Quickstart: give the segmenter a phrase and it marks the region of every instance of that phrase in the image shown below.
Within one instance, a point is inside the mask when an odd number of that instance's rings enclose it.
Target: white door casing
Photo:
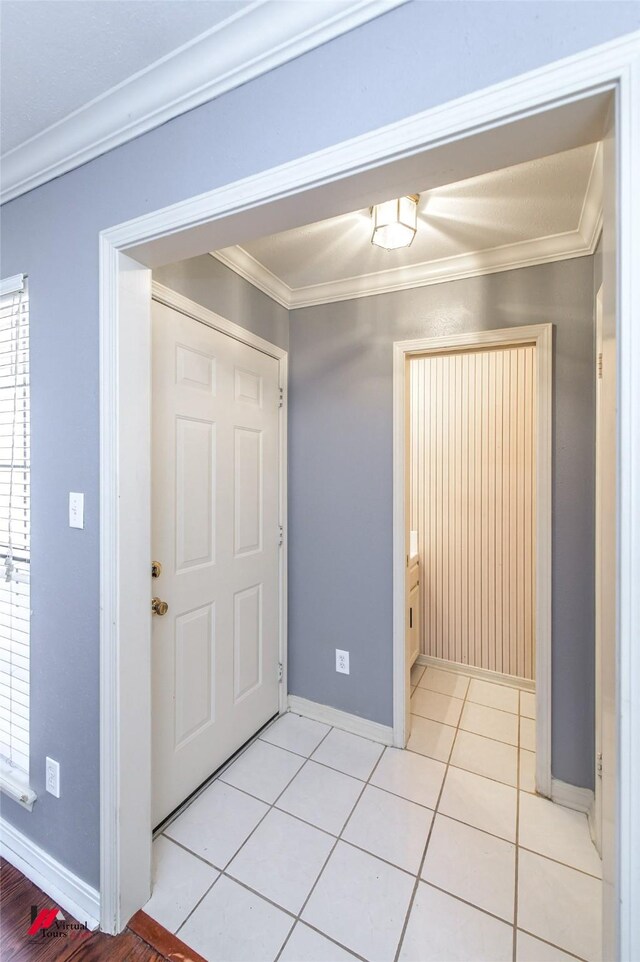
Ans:
[[[535,643],[536,713],[536,789],[541,795],[551,796],[551,657],[552,497],[552,324],[541,324],[519,327],[462,333],[394,342],[394,448],[393,459],[394,481],[394,594],[396,598],[394,628],[394,745],[404,747],[410,730],[406,715],[410,692],[406,654],[406,560],[408,529],[409,490],[407,476],[409,436],[408,396],[409,358],[415,356],[510,345],[535,344],[535,393],[536,401],[533,425],[535,440],[535,479],[536,503],[534,541],[535,547]],[[397,602],[402,598],[402,609]]]
[[[638,932],[638,952],[625,951],[622,943],[617,944],[616,907],[625,878],[625,862],[630,852],[640,850],[638,842],[619,840],[619,820],[627,807],[637,831],[638,794],[633,795],[634,785],[625,782],[623,755],[624,731],[633,713],[629,706],[629,684],[633,678],[630,666],[619,661],[625,613],[623,598],[625,592],[624,561],[640,528],[640,522],[616,524],[629,491],[639,492],[640,484],[624,482],[625,440],[629,459],[638,462],[640,430],[632,437],[625,437],[625,419],[630,417],[622,392],[638,382],[639,364],[629,366],[629,356],[620,350],[625,332],[624,299],[628,291],[619,282],[621,247],[621,227],[626,211],[619,198],[620,187],[618,127],[619,113],[611,105],[609,112],[602,149],[603,177],[602,276],[601,325],[602,376],[599,386],[599,419],[601,427],[597,466],[597,588],[595,617],[597,634],[598,714],[602,772],[599,801],[601,806],[600,827],[603,887],[603,958],[640,959],[640,928]],[[637,920],[640,897],[629,902],[628,909]],[[636,653],[639,633],[637,629],[628,636]],[[630,318],[637,337],[638,310]],[[636,577],[631,592],[637,598],[640,578]],[[634,174],[634,190],[637,194],[637,164]],[[634,878],[637,885],[640,880],[640,871],[636,868]],[[639,544],[636,540],[635,557],[640,560]],[[636,413],[640,411],[639,399],[635,405]],[[634,750],[638,758],[637,735]]]
[[[279,530],[278,477],[279,377],[277,360],[166,305],[155,302],[152,307],[152,558],[162,565],[160,576],[150,581],[150,590],[170,607],[165,615],[154,615],[152,638],[152,822],[156,826],[278,710],[279,668]]]
[[[604,370],[603,357],[602,304],[602,284],[596,295],[595,324],[595,342],[596,364],[595,378],[596,394],[595,441],[595,603],[595,753],[594,796],[592,824],[592,832],[597,850],[602,856],[602,664],[603,660],[602,643],[602,633],[604,629],[602,600],[603,590],[601,563],[602,547],[601,543],[603,514],[601,505],[602,483],[609,473],[603,459],[603,431],[602,384]],[[610,436],[616,432],[609,430]]]

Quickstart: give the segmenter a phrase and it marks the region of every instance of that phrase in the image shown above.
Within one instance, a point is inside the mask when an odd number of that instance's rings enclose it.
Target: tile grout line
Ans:
[[[603,878],[594,874],[562,860],[523,845],[519,845],[521,849],[546,860],[570,869],[595,880],[601,882]],[[509,842],[511,844],[516,845],[516,841],[506,837],[494,833],[450,814],[442,812],[441,817],[448,819],[475,829],[475,830],[498,840]],[[372,785],[377,790],[425,810],[434,813],[434,809],[424,803],[415,801],[381,786],[377,785]],[[333,833],[285,809],[277,807],[277,801],[272,804],[277,811],[288,816],[332,837],[336,837]],[[477,776],[479,778],[484,778],[506,788],[511,788],[518,793],[517,787],[507,783],[492,779],[488,776],[479,774],[469,770],[460,768],[450,763],[448,767],[456,771],[462,771],[468,774]],[[307,760],[333,771],[355,780],[361,782],[366,786],[366,782],[356,776],[350,775],[340,770],[319,762],[318,762],[310,756]],[[240,792],[257,801],[267,804],[264,800],[243,789],[237,787],[225,781],[224,784]],[[380,855],[373,856],[385,862],[393,867],[412,875],[415,874],[404,868],[394,863],[389,862]],[[448,764],[441,759],[429,756],[413,751],[410,753],[421,757],[428,758],[429,760],[438,762],[446,766]],[[350,841],[348,839],[342,838],[345,843],[370,854],[374,854]],[[198,857],[195,852],[183,846],[180,846]],[[539,797],[534,793],[528,792],[524,792],[524,794]],[[218,868],[212,863],[206,862],[215,868]],[[404,751],[411,751],[405,748]],[[385,746],[389,748],[394,746]],[[168,839],[172,836],[166,836]]]
[[[444,812],[438,812],[438,813],[442,819],[446,819],[465,826],[499,841],[506,842],[510,844],[515,844],[512,840],[503,836],[497,835],[493,832],[488,831],[462,819]],[[450,767],[457,771],[453,766]]]
[[[219,873],[222,871],[215,863],[211,862],[203,856],[187,847],[182,843],[178,841],[171,836],[163,835],[161,837],[173,844],[185,852],[191,855],[206,865]]]
[[[276,812],[287,816],[333,839],[336,839],[353,848],[366,854],[370,855],[395,869],[411,876],[415,877],[416,874],[398,864],[392,862],[378,854],[376,854],[349,840],[341,836],[337,836],[333,833],[285,809],[277,807],[276,802],[272,806]],[[162,833],[162,837],[171,842],[184,851],[218,872],[226,874],[226,868],[221,868],[217,865],[206,858],[169,835]],[[405,797],[389,791],[377,785],[370,786],[385,794],[419,808],[433,815],[434,809]],[[250,798],[263,804],[268,804],[258,797],[244,790],[225,782],[224,784],[245,795]],[[357,780],[363,784],[363,788],[355,804],[356,806],[368,783],[361,779],[358,779],[354,776],[346,776]],[[449,818],[462,824],[469,824],[450,816],[442,816]],[[484,832],[487,834],[504,841],[508,841],[499,836],[492,835],[494,833]],[[337,772],[340,774],[347,774],[335,769],[328,769]],[[251,889],[260,895],[259,891]],[[308,761],[314,761],[311,757]],[[429,759],[435,761],[440,761],[436,759]],[[347,826],[347,823],[345,823],[344,830]],[[350,812],[349,819],[350,819],[352,812]],[[429,757],[427,756],[418,756],[421,757]],[[250,885],[245,887],[251,888]],[[234,878],[234,876],[228,876]],[[261,897],[267,897],[261,895]],[[484,831],[479,829],[479,831]],[[236,852],[233,857],[235,857]]]
[[[580,956],[575,955],[574,953],[538,935],[527,930],[519,927],[518,931],[523,933],[567,955],[573,959],[575,959],[579,962],[587,962],[587,960]]]
[[[520,731],[520,707],[521,689],[518,688],[518,715],[516,716],[518,719],[518,738],[517,755],[516,778],[516,831],[514,848],[515,850],[515,858],[516,862],[515,867],[514,894],[514,920],[512,924],[505,920],[482,908],[444,889],[440,889],[440,887],[423,879],[421,880],[432,887],[441,891],[453,898],[466,904],[475,909],[493,917],[507,925],[511,924],[513,931],[513,957],[515,962],[517,929],[517,909],[518,889],[517,885],[518,881],[517,872],[517,865],[519,842],[518,843],[519,829],[519,811],[520,797],[519,793],[520,749],[520,739],[519,735]],[[448,773],[450,767],[457,767],[451,765],[450,759],[457,736],[460,731],[465,731],[465,729],[460,728],[460,721],[461,721],[465,703],[467,703],[467,695],[465,695],[462,708],[460,712],[460,716],[448,763],[447,763],[445,775],[437,803],[433,821],[435,825],[436,814],[439,814],[439,808],[442,792]],[[406,930],[410,913],[415,896],[415,890],[411,901],[409,911],[405,920],[403,931],[396,955],[396,962],[399,954]],[[426,857],[428,846],[430,841],[431,833],[430,831],[418,877],[418,883],[421,879],[421,875],[424,861]],[[557,864],[566,865],[569,869],[574,867],[561,862]],[[544,858],[548,857],[540,853],[534,853]],[[557,946],[553,946],[561,951],[566,951]],[[470,686],[471,679],[470,677],[467,692]],[[485,834],[493,835],[491,833],[485,832]],[[553,859],[548,859],[551,861],[557,861]],[[506,784],[504,783],[498,782],[498,784]],[[476,829],[479,831],[484,831],[481,829]],[[594,876],[590,876],[588,877],[598,878]],[[498,836],[494,836],[492,837],[501,838]],[[582,874],[590,875],[588,873],[583,873]],[[488,776],[479,776],[483,778]],[[444,815],[441,817],[450,817]],[[469,824],[463,822],[460,824]],[[471,702],[472,705],[477,703]],[[579,869],[575,869],[573,870],[580,871]],[[554,943],[546,943],[550,945]],[[452,697],[456,696],[448,696]]]
[[[363,784],[362,788],[350,811],[321,868],[297,915],[296,921],[304,921],[301,917],[326,868],[328,863],[342,838],[344,832],[370,781],[386,751],[387,747],[385,746],[379,756],[372,768],[367,779]],[[289,933],[275,959],[274,962],[278,962],[283,951],[295,927],[295,922],[294,925]],[[347,951],[352,952],[348,947],[343,946]],[[326,934],[322,931],[322,935]]]
[[[219,875],[209,887],[200,900],[196,903],[180,925],[176,931],[176,935],[180,932],[199,906],[222,876],[229,878],[226,874],[226,869],[236,856],[246,844],[266,818],[269,813],[274,807],[276,802],[287,789],[291,783],[305,766],[309,758],[307,758],[286,784],[282,790],[271,804],[261,801],[269,806],[267,809],[244,841],[225,864]],[[314,750],[315,751],[330,733],[331,727],[324,735]],[[259,739],[259,735],[251,743],[253,746]],[[220,779],[218,776],[214,781]],[[222,784],[229,784],[225,782]]]
[[[298,758],[303,760],[302,768],[307,761],[311,761],[315,764],[332,771],[337,772],[350,778],[353,778],[359,781],[365,781],[364,779],[346,772],[331,765],[325,762],[320,761],[313,757],[313,755],[322,742],[314,749],[312,755],[306,756],[288,749],[285,749],[270,742],[264,742],[271,747],[275,747],[282,751],[288,752]],[[223,776],[226,772],[221,772],[219,777],[225,784],[235,788],[254,798],[264,802],[264,799],[261,799],[245,789],[240,788],[232,783],[224,780]],[[373,742],[373,740],[365,739],[373,744],[380,745],[383,749],[392,746],[387,746],[380,742]],[[327,732],[322,740],[328,736],[331,732]],[[354,735],[353,737],[362,738],[365,736]],[[343,732],[343,729],[334,729],[338,731]]]
[[[464,733],[487,739],[487,740],[511,747],[516,748],[518,747],[516,743],[506,741],[502,739],[495,738],[491,736],[457,726],[456,729]],[[412,711],[411,714],[429,721],[449,727],[453,727],[449,723],[440,721],[431,717],[423,715],[416,711]],[[508,714],[512,717],[519,718],[511,713],[504,712],[503,714]]]
[[[322,937],[339,947],[344,951],[351,955],[360,962],[371,962],[362,956],[353,949],[348,947],[323,931],[318,928],[312,923],[306,920],[298,919],[296,923],[309,928]],[[283,951],[294,929],[292,929],[275,961],[273,962],[278,962]]]
[[[537,850],[528,848],[527,846],[519,845],[521,849],[546,860],[562,866],[586,876],[598,882],[602,881],[601,877],[577,867],[572,864],[550,856]],[[515,841],[468,822],[463,819],[447,813],[439,812],[442,817],[473,829],[499,841],[505,841],[511,844],[516,845]],[[170,841],[208,866],[219,872],[226,871],[177,840],[170,835],[168,835],[163,832],[161,836]],[[313,823],[302,817],[277,806],[277,801],[271,806],[279,813],[284,814],[316,830],[333,838],[338,838],[331,832]],[[415,877],[414,873],[398,864],[389,861],[380,855],[372,853],[372,852],[343,837],[339,840],[352,847],[373,856],[381,861],[398,870]],[[390,791],[390,790],[375,784],[376,790],[396,798],[434,814],[434,809],[422,803]],[[258,797],[245,790],[224,781],[225,785],[263,804],[270,805],[263,799]],[[363,780],[326,765],[321,766],[363,783],[366,787],[367,783]],[[513,788],[516,792],[516,788],[505,783],[494,780],[482,775],[476,775],[480,778],[486,778],[491,781],[506,788]],[[415,752],[410,752],[420,757],[424,757],[442,764],[447,764],[441,760]],[[460,769],[453,765],[448,767],[456,771],[468,771],[464,769]],[[319,765],[323,764],[310,757],[307,760]],[[468,774],[475,775],[478,773],[468,772]],[[457,898],[453,893],[447,893]],[[534,793],[524,792],[529,795]],[[483,912],[488,910],[480,909]],[[305,766],[301,766],[300,771]]]
[[[190,802],[181,812],[164,827],[160,835],[168,839],[181,848],[200,859],[206,864],[209,865],[219,872],[216,878],[206,890],[177,928],[174,934],[177,936],[180,931],[219,880],[222,875],[222,870],[197,854],[168,835],[165,835],[166,828],[169,828],[180,815],[187,811],[195,801],[203,795],[207,788],[211,787],[216,781],[221,781],[220,776],[229,767],[245,754],[245,752],[259,740],[260,735],[256,734],[255,738],[250,741],[229,763],[222,766],[220,771],[214,775],[210,781]],[[263,816],[258,824],[260,824],[267,814],[270,809],[267,809]],[[278,720],[274,719],[273,724]]]
[[[478,776],[479,777],[484,778],[497,784],[506,786],[515,789],[515,785],[509,782],[504,781],[470,768],[463,768],[462,766],[451,763],[451,767],[457,770],[467,772]],[[463,729],[459,730],[464,734],[473,734],[467,732]],[[506,746],[509,747],[515,748],[515,746]],[[502,745],[506,743],[498,743]],[[526,794],[532,794],[531,792]]]
[[[482,702],[475,701],[471,698],[460,699],[457,695],[450,695],[437,689],[432,689],[418,683],[413,690],[421,690],[425,692],[431,692],[437,694],[443,695],[443,697],[452,698],[463,701],[470,705],[474,705],[517,717],[520,718],[519,711],[515,712],[508,709],[500,708],[494,705],[489,705]],[[513,689],[506,685],[501,687],[507,690],[514,690],[519,693],[522,689]],[[473,679],[469,675],[470,683]],[[458,678],[463,678],[463,675],[459,675]],[[527,718],[531,716],[522,716]]]
[[[413,890],[411,895],[394,957],[394,962],[398,962],[413,907],[422,876],[423,868],[436,821],[440,802],[448,774],[451,759],[459,731],[459,725],[466,702],[470,684],[469,679],[456,726],[456,734],[452,742],[443,777],[434,808],[434,813],[419,865]]]
[[[512,711],[508,708],[500,708],[496,705],[487,705],[486,702],[477,701],[471,696],[465,695],[464,699],[460,699],[460,701],[466,701],[471,705],[480,705],[481,708],[492,708],[496,711],[504,712],[508,715],[520,715],[520,699],[518,695],[518,711]],[[422,679],[425,677],[423,673],[417,685],[411,686],[415,689],[421,688],[424,691],[433,691],[440,695],[446,695],[450,698],[458,698],[458,695],[449,695],[437,688],[430,688],[426,685],[421,684]],[[520,688],[516,685],[501,685],[496,682],[485,682],[485,684],[491,684],[506,691],[515,691],[519,693],[526,690],[524,688]],[[452,672],[450,674],[456,674],[456,678],[468,678],[470,688],[472,681],[479,681],[480,679],[462,673]],[[438,668],[434,668],[435,671],[444,671],[444,669]],[[524,718],[529,718],[529,715],[525,715]],[[535,694],[534,691],[529,694]]]
[[[284,748],[271,742],[266,743],[281,750],[289,752],[306,761],[311,761],[318,765],[346,776],[346,777],[353,778],[359,781],[365,781],[359,777],[343,771],[328,764],[328,763],[319,761],[313,757],[313,755],[324,739],[328,736],[329,732],[327,732],[319,744],[313,750],[312,754],[308,756],[303,755],[288,748]],[[450,762],[450,767],[455,768],[456,770],[468,772],[470,774],[486,779],[500,785],[516,789],[515,786],[507,782],[502,781],[486,774],[477,772],[470,769],[465,769],[460,766]],[[219,779],[224,782],[224,784],[234,788],[255,799],[262,802],[264,804],[269,804],[263,799],[249,792],[245,789],[240,788],[232,783],[224,781],[223,775],[227,769],[227,767],[222,771],[212,780],[214,781]],[[406,801],[410,801],[414,804],[427,809],[433,811],[431,807],[407,798],[386,788],[382,788],[379,786],[374,786],[392,795],[395,797],[403,799]],[[417,750],[405,747],[404,751],[439,762],[442,764],[447,764],[444,760],[433,755],[429,755],[425,753],[416,751]],[[435,724],[439,724],[451,729],[457,733],[458,729],[458,725],[453,726],[447,723],[443,723],[433,719],[427,718],[424,716],[416,716],[424,719],[424,720],[433,722]],[[357,735],[353,736],[357,738],[361,738],[374,744],[383,746],[383,748],[389,748],[394,746],[385,745],[381,742],[376,742],[371,739],[365,738],[365,736]],[[496,741],[500,744],[507,745],[509,744],[498,740],[489,738],[488,736],[478,735],[478,737],[485,738],[491,741]],[[464,729],[459,729],[459,730],[468,734],[476,734],[478,733],[468,732]],[[508,747],[516,748],[517,751],[517,746],[513,745],[509,745]],[[335,728],[337,731],[344,732],[344,730]],[[258,736],[260,740],[267,741],[261,737],[263,736]],[[411,715],[416,715],[416,713],[412,711]],[[277,805],[277,800],[272,804]],[[465,699],[457,699],[464,702]],[[280,811],[286,811],[283,809],[277,809]],[[527,794],[536,794],[534,793],[528,792]],[[485,834],[494,834],[489,832],[488,832]],[[301,718],[306,716],[297,716]],[[327,723],[318,723],[322,725]],[[354,734],[348,732],[345,734]],[[294,815],[292,817],[300,817]],[[446,816],[450,818],[454,816]],[[300,819],[301,821],[305,821],[304,819]],[[460,821],[459,819],[455,819],[456,821]],[[311,825],[314,823],[306,823]],[[494,836],[498,838],[502,836]],[[454,696],[446,696],[449,697],[456,697]],[[292,814],[291,812],[286,814]],[[317,825],[312,827],[318,827]],[[565,864],[564,862],[559,864]],[[277,719],[275,719],[274,724]],[[163,829],[163,834],[165,830]],[[485,830],[479,829],[481,831]]]
[[[239,787],[223,780],[221,776],[217,776],[212,782],[219,780],[222,781],[225,786],[230,787],[248,797],[263,804],[269,805],[274,808],[279,812],[286,814],[295,819],[326,834],[336,837],[333,833],[305,819],[300,816],[286,810],[278,807],[279,796],[274,803],[268,803],[262,798],[253,794],[247,790]],[[374,787],[378,790],[415,806],[433,813],[435,811],[432,807],[425,804],[406,797],[381,786],[377,785],[372,787]],[[366,785],[367,783],[362,779],[357,776],[351,775],[329,765],[318,761],[311,756],[305,756],[292,752],[294,754],[298,757],[311,762],[329,770],[361,782]],[[160,835],[174,842],[186,851],[189,852],[209,865],[215,868],[219,871],[223,871],[219,867],[194,851],[176,840],[170,835],[166,834],[166,828],[160,834]],[[515,787],[491,778],[489,776],[479,775],[466,769],[462,769],[454,765],[450,765],[457,771],[464,771],[472,775],[476,775],[481,778],[486,778],[496,784],[509,788]],[[410,754],[429,759],[429,760],[438,762],[446,765],[442,758],[438,758],[408,749],[404,749],[404,751],[408,751]],[[496,838],[508,841],[510,839],[503,839],[505,837],[496,835],[483,829],[476,829]],[[469,824],[460,819],[450,815],[443,816],[449,818],[462,824]],[[351,845],[356,848],[360,847],[346,839],[342,839],[346,843]],[[387,863],[403,871],[409,871],[390,862]],[[297,772],[301,771],[305,764],[303,764]],[[288,749],[282,749],[285,751],[291,751]],[[387,748],[394,746],[383,746]],[[376,855],[375,857],[380,858],[382,857]],[[377,745],[382,743],[373,743]],[[450,728],[454,726],[446,726]],[[382,861],[386,861],[385,859],[381,859]],[[562,865],[566,863],[558,863]],[[170,827],[168,824],[167,829]],[[211,787],[210,785],[206,787]]]
[[[543,853],[519,844],[519,848],[523,851],[527,852],[552,863],[562,866],[596,881],[602,883],[602,877],[586,871],[571,864]],[[543,796],[533,796],[536,797],[545,797]],[[532,793],[524,793],[528,794]]]
[[[253,746],[256,742],[262,738],[262,734],[270,729],[283,715],[277,715],[264,725],[243,745],[212,774],[190,797],[163,821],[159,823],[157,829],[152,830],[152,840],[156,837],[160,837],[183,813],[187,811],[196,800],[201,797],[214,782],[220,780],[221,776]]]
[[[516,763],[516,786],[510,786],[503,782],[500,782],[496,779],[489,779],[499,784],[504,784],[515,789],[516,793],[516,817],[515,840],[512,844],[514,845],[515,863],[514,892],[514,921],[510,923],[506,920],[483,908],[458,896],[453,893],[441,888],[433,883],[421,878],[422,864],[417,877],[417,882],[421,881],[433,888],[438,890],[478,911],[480,911],[500,921],[504,924],[511,925],[513,932],[513,956],[515,962],[517,949],[517,932],[522,931],[557,949],[562,952],[566,952],[574,958],[584,962],[581,957],[577,956],[558,945],[524,930],[519,930],[517,925],[518,905],[518,859],[520,847],[526,851],[530,851],[539,857],[563,866],[601,882],[600,878],[569,864],[553,858],[543,853],[521,846],[519,842],[520,793],[520,791],[524,791],[520,787],[520,752],[529,750],[522,748],[520,741],[520,721],[522,717],[528,718],[530,716],[523,716],[520,711],[521,703],[522,689],[516,688],[518,696],[518,713],[516,717],[518,720],[518,744],[515,746],[517,754]],[[460,713],[459,721],[456,727],[456,734],[449,755],[449,760],[446,766],[445,774],[434,813],[432,825],[423,856],[423,863],[426,856],[431,835],[437,814],[441,814],[439,811],[439,807],[443,788],[445,783],[449,768],[458,768],[452,765],[450,760],[457,735],[459,731],[466,731],[460,727],[465,704],[468,700],[466,694],[464,699],[460,699],[463,703]],[[396,961],[403,941],[410,912],[415,895],[412,898],[400,941],[396,955]],[[503,839],[499,836],[493,836],[493,833],[487,832],[474,826],[469,826],[503,841],[510,841]],[[470,683],[473,679],[469,678],[467,693],[470,687]],[[457,819],[453,819],[463,824],[469,824]],[[479,777],[491,778],[485,775],[479,775]],[[414,754],[422,754],[415,751]],[[450,817],[443,814],[442,817]],[[449,698],[457,696],[450,695]],[[430,721],[435,721],[432,719],[426,719]],[[434,759],[440,762],[441,759]],[[487,708],[493,706],[483,706]],[[515,687],[513,686],[503,686],[506,687]],[[480,774],[476,773],[471,772],[471,774]],[[527,794],[536,794],[534,793],[524,793]],[[446,693],[437,693],[441,695]],[[477,704],[472,701],[471,704]],[[442,725],[447,723],[438,723]],[[432,756],[423,756],[426,757],[434,757]],[[430,689],[422,689],[426,691]],[[507,713],[512,715],[515,713]],[[400,866],[392,866],[398,868]],[[380,789],[385,791],[387,789]],[[404,796],[397,796],[402,798]]]
[[[227,862],[223,868],[219,869],[214,865],[181,844],[177,842],[169,836],[166,837],[190,854],[194,855],[206,864],[218,871],[219,875],[209,887],[187,915],[176,931],[176,935],[181,931],[186,923],[219,880],[223,877],[239,885],[259,898],[264,900],[293,919],[293,923],[282,946],[275,959],[279,958],[291,936],[297,922],[300,921],[348,952],[354,955],[363,962],[367,962],[363,958],[353,951],[306,921],[301,919],[302,913],[322,875],[331,856],[341,838],[343,832],[347,825],[383,755],[387,746],[383,746],[379,756],[375,763],[367,780],[355,779],[362,782],[362,787],[352,807],[340,833],[337,837],[323,829],[309,823],[280,809],[276,809],[276,804],[300,772],[305,767],[306,763],[313,760],[311,755],[316,752],[320,746],[329,735],[334,728],[332,725],[323,736],[315,747],[310,755],[305,757],[292,752],[297,757],[304,757],[303,763],[283,788],[272,803],[266,803],[264,799],[260,799],[241,789],[236,789],[253,798],[269,806],[267,810],[251,832],[238,849]],[[334,838],[334,843],[331,848],[314,883],[297,915],[271,899],[240,880],[229,874],[227,870],[235,858],[248,842],[268,815],[273,809],[284,814],[289,815],[317,830]],[[237,788],[226,781],[222,783],[232,788]],[[250,744],[254,744],[260,738],[258,737]],[[217,780],[221,777],[219,775],[212,782]],[[330,766],[322,765],[326,768],[330,768]],[[281,749],[287,752],[288,749]],[[396,865],[391,867],[398,868]],[[347,776],[354,778],[356,776]],[[337,769],[329,769],[335,771]]]
[[[229,782],[225,782],[223,776],[232,763],[224,767],[211,781],[207,787],[219,778],[225,784],[269,806],[263,816],[246,839],[221,870],[201,856],[184,846],[168,835],[164,835],[164,828],[162,833],[165,837],[188,853],[199,859],[220,874],[208,888],[202,897],[196,904],[176,931],[180,931],[190,917],[208,894],[219,879],[220,875],[232,880],[259,898],[283,912],[294,920],[292,925],[277,957],[279,959],[293,932],[298,921],[315,931],[334,944],[353,954],[358,958],[362,958],[349,947],[344,945],[301,917],[309,901],[325,870],[328,863],[336,848],[339,841],[343,841],[347,845],[370,856],[375,858],[393,868],[413,876],[413,873],[355,844],[349,841],[343,837],[349,823],[360,801],[376,770],[389,746],[383,747],[367,779],[363,780],[351,774],[332,767],[331,765],[318,761],[312,757],[336,726],[330,726],[318,743],[313,749],[310,755],[305,756],[289,748],[285,748],[262,737],[277,722],[284,716],[279,716],[272,722],[232,761],[238,760],[256,741],[260,740],[276,748],[289,752],[296,757],[303,759],[299,769],[294,774],[281,791],[271,803],[265,803],[264,799],[259,799],[243,789],[238,788]],[[316,830],[334,838],[333,844],[314,883],[297,915],[246,884],[230,875],[227,871],[232,862],[244,846],[249,840],[267,816],[270,810],[274,808],[278,811],[288,815]],[[309,760],[321,766],[352,778],[362,783],[361,789],[339,834],[335,836],[330,832],[299,817],[292,813],[288,813],[276,807],[279,800]],[[468,694],[472,678],[469,678],[464,699],[459,699],[462,703],[457,725],[455,727],[455,733],[449,753],[441,786],[434,809],[416,802],[403,796],[383,788],[378,787],[380,791],[404,800],[433,812],[431,824],[418,872],[415,876],[415,882],[396,952],[396,960],[404,940],[409,919],[419,884],[421,880],[433,888],[441,891],[451,897],[468,905],[476,910],[495,918],[505,924],[505,920],[484,909],[453,894],[428,881],[421,878],[421,874],[435,824],[436,816],[440,814],[439,807],[445,783],[450,767],[458,769],[451,764],[451,759],[459,731],[466,731],[460,727],[465,705],[468,701]],[[516,814],[516,842],[515,846],[516,858],[514,907],[513,938],[513,951],[515,960],[517,949],[517,937],[518,883],[518,856],[520,847],[519,842],[519,825],[521,766],[520,755],[521,748],[520,741],[520,711],[517,716],[518,720],[518,745],[514,746],[517,752],[516,784],[515,788],[517,793]],[[533,850],[534,854],[567,867],[596,880],[601,881],[598,877],[573,866]],[[547,942],[548,945],[553,946],[561,951],[567,951],[559,946],[555,946],[553,942]],[[521,691],[517,688],[518,694],[518,703],[520,709],[521,697]],[[419,752],[412,752],[413,753],[427,758],[432,757]],[[489,831],[484,833],[501,840],[501,836],[494,836]],[[500,784],[507,784],[496,779],[488,779]],[[454,818],[453,820],[462,824],[470,824]],[[471,772],[479,777],[490,777]],[[374,744],[378,744],[369,739],[364,739]],[[540,937],[528,932],[536,939]],[[434,759],[441,763],[443,759]],[[426,667],[422,674],[421,679],[426,671]],[[452,695],[445,697],[456,698]],[[540,938],[544,943],[547,940]],[[485,831],[482,829],[475,829],[479,831]],[[579,959],[578,955],[572,957]],[[334,729],[341,732],[341,729]],[[432,689],[422,689],[427,691]],[[446,694],[437,692],[436,694]],[[196,797],[201,796],[201,792]],[[432,718],[427,720],[434,721]],[[446,726],[453,728],[455,726]]]
[[[296,816],[279,809],[276,810],[290,816],[314,829],[330,836],[334,841],[332,846],[324,862],[316,880],[302,906],[297,914],[275,902],[263,893],[258,891],[243,881],[233,876],[228,874],[226,870],[241,849],[239,848],[238,850],[229,861],[224,869],[220,869],[200,856],[190,850],[180,843],[168,836],[167,838],[186,852],[193,855],[204,863],[218,871],[219,875],[215,882],[210,886],[205,894],[202,898],[206,896],[216,882],[223,876],[233,882],[234,882],[257,897],[265,901],[288,916],[293,919],[293,924],[290,929],[284,942],[277,954],[276,959],[278,959],[284,950],[298,922],[306,926],[345,951],[353,955],[361,962],[367,962],[367,960],[352,949],[341,943],[306,920],[301,920],[301,915],[311,894],[324,870],[324,869],[340,838],[335,836],[323,829]],[[356,800],[347,820],[348,821],[353,811],[357,805],[366,787],[367,783],[363,781],[363,787],[357,799]],[[178,930],[179,931],[193,912],[197,906],[197,904],[186,918],[181,924]],[[264,801],[254,796],[250,795],[250,793],[244,793],[259,801]],[[311,756],[307,756],[307,760],[311,760]],[[283,792],[287,790],[288,784],[283,790]],[[271,808],[275,807],[275,803],[270,807]],[[198,906],[202,900],[201,898],[198,903]],[[328,731],[324,737],[326,737],[329,733]],[[313,750],[314,752],[320,743]],[[380,756],[381,759],[384,750]],[[374,767],[377,767],[378,761]],[[267,812],[263,818],[266,818]]]
[[[520,695],[518,692],[518,735],[517,756],[516,779],[516,815],[515,838],[514,882],[514,901],[513,924],[513,947],[512,954],[513,962],[517,962],[517,933],[518,915],[519,855],[519,824],[520,802]]]
[[[425,879],[419,880],[425,885],[444,894],[453,899],[473,909],[512,928],[512,924],[502,916],[483,908],[463,897],[455,894],[435,883]]]
[[[223,877],[237,884],[260,899],[266,902],[293,919],[294,923],[290,931],[286,941],[288,941],[296,922],[299,921],[338,946],[354,955],[363,962],[367,962],[367,960],[319,929],[309,922],[301,919],[293,912],[282,905],[275,902],[263,893],[253,888],[248,884],[240,879],[227,873],[226,869],[221,869],[217,866],[170,837],[166,835],[166,839],[174,844],[188,854],[192,855],[204,864],[213,869],[219,874],[215,880],[209,887],[197,904],[187,917],[191,916],[204,897],[208,894],[221,877]],[[305,821],[304,823],[326,834],[329,834]],[[180,930],[187,920],[186,918],[180,925],[175,934]]]

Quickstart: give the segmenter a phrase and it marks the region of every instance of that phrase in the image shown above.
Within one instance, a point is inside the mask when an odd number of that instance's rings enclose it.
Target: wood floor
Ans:
[[[2,962],[104,962],[167,962],[205,962],[202,958],[142,912],[136,914],[125,931],[114,938],[99,932],[89,933],[60,927],[57,934],[29,936],[28,931],[32,921],[32,906],[36,906],[38,911],[53,908],[56,904],[6,860],[0,858],[0,941]],[[67,926],[76,924],[76,920],[64,912]]]

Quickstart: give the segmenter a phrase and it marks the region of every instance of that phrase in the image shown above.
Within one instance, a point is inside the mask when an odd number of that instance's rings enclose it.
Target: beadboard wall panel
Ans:
[[[423,576],[421,580],[422,628],[421,650],[423,654],[534,680],[535,665],[534,584],[535,568],[535,440],[534,436],[535,388],[535,345],[500,348],[414,358],[410,361],[411,525],[418,533]]]

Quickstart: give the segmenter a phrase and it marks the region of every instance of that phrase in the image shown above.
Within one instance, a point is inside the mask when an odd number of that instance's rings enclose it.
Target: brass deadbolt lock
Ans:
[[[152,578],[157,578],[161,576],[162,570],[162,564],[157,561],[153,561],[151,566],[151,570]]]
[[[168,610],[168,603],[164,601],[157,597],[154,597],[151,602],[152,612],[157,615],[162,616],[166,614]]]

